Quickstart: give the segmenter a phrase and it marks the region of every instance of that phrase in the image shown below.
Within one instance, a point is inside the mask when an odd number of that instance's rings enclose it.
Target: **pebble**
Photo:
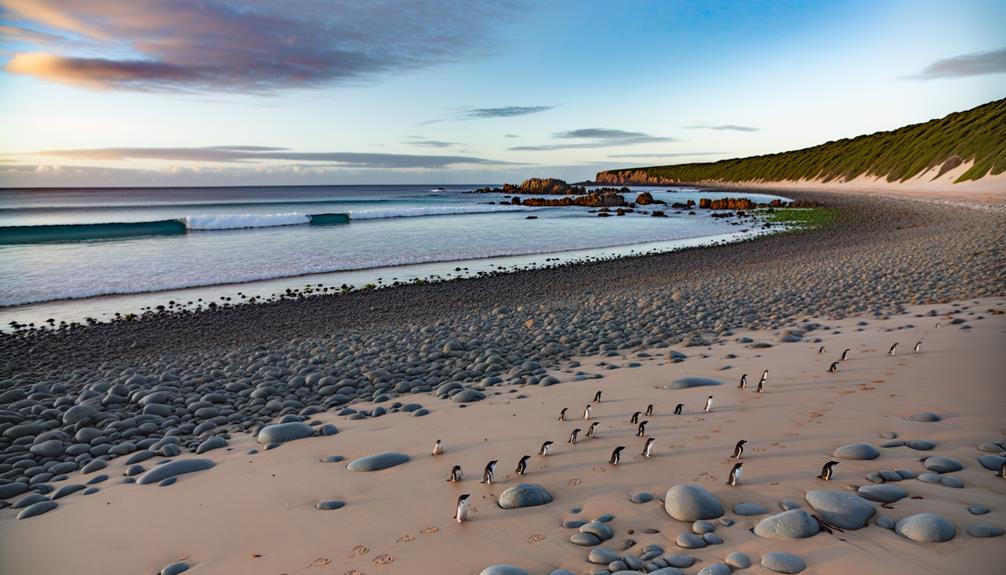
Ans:
[[[385,452],[357,459],[347,465],[348,471],[361,472],[368,472],[377,471],[400,465],[409,461],[410,457],[404,454],[392,452]]]
[[[957,471],[963,469],[963,464],[959,461],[955,459],[946,457],[929,457],[923,461],[923,466],[929,470],[938,473],[945,473]]]
[[[691,567],[696,562],[696,558],[689,555],[681,554],[669,554],[662,557],[662,558],[669,566],[682,569]]]
[[[921,513],[903,518],[896,523],[895,530],[900,535],[916,542],[929,543],[943,542],[954,538],[957,529],[949,522],[941,516],[931,513]]]
[[[716,527],[713,523],[704,520],[700,520],[694,522],[691,527],[692,532],[699,535],[703,535],[707,533],[711,533],[715,531]]]
[[[905,443],[910,448],[915,450],[924,451],[928,451],[933,449],[937,446],[934,442],[926,440],[911,440]]]
[[[906,490],[896,485],[883,484],[877,485],[868,485],[860,487],[858,490],[859,495],[867,500],[884,503],[892,503],[901,500],[909,495]]]
[[[321,510],[334,510],[339,509],[346,505],[344,501],[338,500],[323,500],[318,502],[315,506],[316,509]]]
[[[972,505],[967,508],[968,512],[974,515],[983,515],[988,513],[991,511],[988,507],[981,505]]]
[[[1006,457],[995,455],[982,455],[977,458],[977,460],[981,466],[988,470],[994,471],[998,471],[1003,462],[1006,461]]]
[[[731,568],[727,565],[723,563],[716,563],[703,567],[698,573],[698,575],[731,575]]]
[[[893,530],[895,527],[896,523],[894,519],[888,516],[877,516],[873,522],[878,526],[886,529]]]
[[[739,503],[733,506],[733,514],[741,516],[752,516],[763,515],[769,513],[769,509],[761,504],[747,502],[749,503]]]
[[[679,547],[686,549],[697,549],[705,547],[707,544],[705,540],[700,536],[695,534],[686,532],[678,535],[675,539],[675,544]]]
[[[75,492],[85,489],[87,487],[82,484],[71,484],[62,486],[54,491],[49,498],[49,499],[54,501],[62,498]]]
[[[765,568],[775,572],[787,574],[794,574],[802,572],[806,567],[805,562],[800,558],[792,554],[781,552],[769,552],[762,557],[761,564]]]
[[[93,459],[81,469],[81,474],[88,474],[106,468],[108,464],[105,460],[99,459]]]
[[[613,539],[614,535],[612,529],[602,522],[594,520],[596,521],[589,522],[579,528],[579,532],[591,534],[597,537],[602,541]]]
[[[714,519],[724,515],[724,508],[721,502],[704,488],[698,485],[690,484],[680,484],[670,488],[665,497],[665,511],[675,520],[691,522],[702,519]]]
[[[20,520],[29,518],[46,513],[54,509],[59,505],[55,502],[46,500],[48,501],[41,501],[30,505],[26,507],[17,515],[17,519]]]
[[[876,512],[874,505],[851,493],[831,490],[815,490],[807,493],[805,499],[827,522],[840,528],[853,530],[862,528]]]
[[[157,466],[139,476],[136,480],[137,484],[144,485],[161,482],[165,479],[174,477],[178,475],[200,471],[212,468],[214,465],[213,461],[208,459],[183,459],[168,462]]]
[[[746,554],[742,552],[732,552],[726,557],[724,561],[731,569],[736,570],[745,569],[750,567],[752,563],[750,557]]]
[[[15,509],[21,509],[29,506],[35,503],[48,500],[47,496],[37,493],[32,493],[21,498],[10,506]]]
[[[631,502],[639,504],[648,502],[652,500],[653,498],[652,494],[645,492],[641,492],[631,496],[630,499]]]
[[[588,561],[594,564],[607,565],[616,560],[620,559],[620,554],[611,549],[604,547],[595,547],[588,553]]]
[[[480,575],[531,575],[528,571],[516,566],[505,564],[497,564],[486,568],[481,571]]]
[[[208,451],[229,446],[226,439],[220,436],[213,436],[199,444],[196,449],[196,454],[202,454]]]
[[[591,533],[587,533],[577,532],[570,537],[570,541],[576,545],[585,546],[593,546],[598,545],[603,541],[598,537]]]
[[[327,463],[334,463],[343,461],[345,457],[338,455],[330,455],[332,456],[327,456],[321,461]]]
[[[833,452],[833,456],[841,459],[858,460],[872,460],[878,458],[880,454],[879,450],[872,445],[860,443],[861,444],[851,444],[842,446],[838,448]]]
[[[673,390],[687,389],[696,387],[717,386],[723,385],[722,381],[717,379],[704,377],[686,377],[684,378],[677,379],[668,384],[663,384],[662,389]]]
[[[188,570],[190,566],[186,563],[182,562],[177,562],[166,566],[160,570],[160,575],[178,575]]]
[[[966,532],[972,537],[981,538],[998,537],[1003,535],[1004,531],[1002,528],[990,525],[980,524],[968,526]]]
[[[965,487],[964,481],[958,477],[948,475],[940,477],[940,483],[943,485],[948,487],[960,489]]]
[[[905,418],[906,420],[916,422],[936,422],[941,421],[942,418],[938,415],[934,413],[930,412],[924,412],[918,414],[912,415]]]
[[[257,442],[261,444],[282,443],[314,436],[314,428],[302,422],[289,422],[284,423],[269,425],[262,428],[257,435]]]

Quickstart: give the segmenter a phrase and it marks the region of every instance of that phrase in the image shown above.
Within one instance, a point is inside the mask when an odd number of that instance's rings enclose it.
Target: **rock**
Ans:
[[[82,484],[70,484],[61,486],[50,495],[49,499],[54,501],[62,498],[75,492],[85,489],[87,487]]]
[[[843,459],[858,460],[873,460],[880,456],[879,450],[872,445],[859,443],[861,444],[851,444],[842,446],[838,448],[833,452],[833,456]]]
[[[15,482],[14,483],[0,484],[0,499],[7,499],[21,494],[29,490],[29,486],[27,483]]]
[[[653,495],[647,492],[642,492],[633,495],[629,498],[631,502],[639,504],[648,502],[653,499]]]
[[[934,413],[930,412],[925,412],[906,417],[905,419],[909,421],[918,422],[936,422],[941,421],[942,418],[938,415]]]
[[[57,439],[52,439],[35,444],[30,447],[30,451],[31,453],[40,457],[44,457],[55,458],[63,455],[63,442]]]
[[[702,519],[714,519],[723,515],[724,508],[720,501],[701,486],[692,484],[679,484],[669,489],[665,497],[665,511],[675,520],[691,522]]]
[[[874,523],[878,526],[886,529],[893,530],[896,524],[895,520],[890,517],[886,516],[879,516],[875,518]]]
[[[675,540],[675,544],[679,547],[686,549],[697,549],[705,547],[707,544],[705,540],[700,536],[695,534],[686,532],[678,535]]]
[[[733,514],[741,516],[752,516],[763,515],[769,513],[769,508],[757,503],[744,502],[734,505],[733,510]]]
[[[661,386],[664,389],[672,390],[693,388],[693,387],[716,386],[723,385],[722,381],[716,379],[703,377],[686,377],[675,380],[668,384]]]
[[[888,484],[879,484],[875,485],[868,485],[860,487],[858,490],[859,495],[868,500],[883,503],[893,503],[908,496],[907,491],[899,486]]]
[[[81,469],[81,474],[88,474],[106,468],[108,464],[105,460],[99,459],[93,459]]]
[[[318,502],[315,506],[316,509],[321,510],[334,510],[339,509],[345,506],[345,502],[338,500],[323,500]]]
[[[705,533],[702,537],[705,542],[709,545],[718,545],[723,543],[725,541],[720,537],[713,533]]]
[[[977,459],[980,465],[986,469],[994,471],[998,471],[1003,462],[1006,461],[1006,457],[995,455],[980,455]]]
[[[526,484],[522,483],[508,488],[499,495],[498,502],[499,507],[506,509],[511,509],[548,504],[553,500],[551,494],[541,486],[536,484]],[[585,529],[581,527],[581,532]]]
[[[595,564],[606,565],[612,562],[620,559],[620,555],[616,551],[603,547],[595,547],[588,553],[588,562]]]
[[[789,510],[801,508],[804,506],[798,501],[790,499],[786,499],[779,502],[780,508],[787,511]]]
[[[927,483],[940,483],[941,478],[940,474],[929,472],[918,474],[917,480]]]
[[[497,564],[486,568],[481,571],[480,575],[530,575],[530,573],[523,569],[512,565],[502,564]]]
[[[32,493],[21,498],[12,505],[10,506],[15,509],[22,509],[39,502],[49,500],[49,498],[44,495],[37,493]]]
[[[728,566],[735,570],[745,569],[750,567],[752,563],[749,556],[742,552],[733,552],[728,555],[724,561]]]
[[[485,398],[484,394],[476,389],[468,388],[453,395],[451,398],[455,403],[467,403],[479,401]]]
[[[70,407],[64,414],[62,420],[65,425],[74,425],[80,422],[89,420],[93,421],[97,421],[100,415],[100,411],[92,405],[82,404]]]
[[[820,529],[818,521],[803,509],[795,509],[764,518],[754,528],[754,534],[765,539],[775,540],[798,539],[810,537],[818,533]]]
[[[17,516],[17,519],[20,520],[29,518],[46,513],[59,506],[55,501],[42,501],[28,506],[21,511]]]
[[[692,566],[697,561],[694,557],[682,554],[669,554],[662,557],[666,561],[669,566],[677,568],[687,568]]]
[[[967,508],[968,512],[974,515],[983,515],[988,513],[991,511],[988,507],[981,505],[972,505]]]
[[[159,575],[178,575],[189,570],[189,566],[187,563],[181,562],[177,562],[166,566],[160,570]]]
[[[903,518],[896,523],[895,531],[902,536],[914,541],[924,543],[933,543],[947,541],[954,538],[956,534],[956,528],[949,522],[941,516],[931,513],[922,513]]]
[[[369,472],[381,470],[396,466],[410,461],[410,456],[404,454],[392,452],[385,452],[357,459],[347,465],[348,471],[361,472]]]
[[[955,476],[948,476],[950,475],[940,477],[940,483],[945,486],[959,489],[965,487],[965,483],[959,478]]]
[[[792,554],[780,552],[769,552],[762,557],[761,564],[765,568],[775,572],[787,574],[794,574],[802,572],[806,567],[805,562],[800,558]]]
[[[915,450],[926,451],[931,450],[935,448],[935,443],[927,440],[910,440],[905,443],[908,447]]]
[[[257,442],[261,444],[278,443],[282,443],[313,436],[315,429],[303,422],[289,422],[284,423],[269,425],[262,428],[257,435]]]
[[[228,444],[227,440],[220,436],[215,436],[206,440],[199,444],[196,450],[196,454],[202,454],[208,451],[215,449],[226,447]]]
[[[938,473],[945,473],[958,471],[964,468],[961,462],[955,459],[944,457],[929,457],[923,461],[923,466],[929,470]]]
[[[807,493],[805,499],[827,522],[840,528],[853,530],[862,528],[876,512],[875,506],[854,494],[840,491],[826,490],[816,490]]]
[[[727,565],[723,563],[715,563],[702,568],[697,575],[731,575],[731,568]]]
[[[584,546],[594,546],[599,544],[603,541],[598,537],[591,533],[576,532],[570,539],[571,542],[577,545]]]
[[[966,531],[972,537],[980,538],[997,537],[1003,535],[1004,531],[1002,528],[990,525],[977,524],[968,527]]]
[[[214,466],[214,461],[207,459],[180,459],[156,466],[137,478],[137,484],[144,485],[160,482],[165,479],[175,477],[182,474],[190,473],[209,469]]]
[[[715,531],[716,525],[708,521],[703,520],[699,520],[694,522],[691,527],[692,532],[699,535],[703,535],[707,533],[711,533]]]
[[[335,455],[331,455],[333,456],[327,456],[321,460],[323,461],[321,462],[331,463],[336,462],[340,462],[344,460],[344,456]]]

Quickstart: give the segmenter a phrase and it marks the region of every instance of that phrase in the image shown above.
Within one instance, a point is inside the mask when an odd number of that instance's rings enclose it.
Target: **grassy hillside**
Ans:
[[[943,118],[894,130],[830,142],[809,148],[781,153],[712,162],[611,170],[597,174],[597,181],[608,183],[627,183],[646,179],[655,183],[717,181],[779,181],[809,179],[832,180],[849,180],[861,175],[886,177],[888,181],[906,181],[931,168],[938,167],[934,177],[967,162],[975,161],[973,165],[955,181],[977,180],[989,173],[998,174],[1006,171],[1006,99],[1000,99],[964,112],[953,113]]]

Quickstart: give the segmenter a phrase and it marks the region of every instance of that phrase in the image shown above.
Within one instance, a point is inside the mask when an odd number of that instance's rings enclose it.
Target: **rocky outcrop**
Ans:
[[[609,189],[603,189],[583,195],[575,196],[566,196],[554,199],[550,198],[527,198],[522,200],[515,198],[514,204],[537,207],[542,206],[550,207],[561,206],[606,207],[617,207],[626,205],[625,197],[615,190]]]
[[[581,195],[587,193],[586,187],[571,185],[562,180],[553,178],[531,178],[518,185],[506,183],[500,188],[485,187],[474,190],[474,193],[499,193],[513,195]]]
[[[752,201],[746,198],[725,198],[713,200],[708,198],[701,198],[699,201],[699,208],[703,209],[720,210],[750,210],[758,206]]]
[[[631,170],[600,172],[596,174],[595,179],[596,183],[602,184],[625,185],[662,185],[680,183],[678,181],[666,178],[650,176],[645,170]]]

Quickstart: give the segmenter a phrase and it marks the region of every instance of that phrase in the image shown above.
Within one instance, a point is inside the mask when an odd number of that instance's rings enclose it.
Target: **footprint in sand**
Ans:
[[[718,428],[714,428],[710,430],[709,433],[720,433],[720,429]]]
[[[582,480],[578,478],[573,478],[575,479],[570,479],[567,483],[568,485],[573,486],[577,486],[581,484],[582,484]]]
[[[387,554],[386,554],[375,557],[373,560],[374,563],[378,565],[386,565],[391,563],[394,561],[394,557]]]
[[[539,534],[534,534],[530,536],[529,537],[527,541],[532,544],[537,543],[538,543],[545,540],[545,535]]]
[[[592,467],[592,470],[596,472],[605,472],[607,468],[599,467],[594,466],[596,467]]]
[[[331,560],[327,558],[319,558],[312,561],[309,565],[309,567],[319,567],[327,565],[331,563]]]
[[[784,434],[785,436],[790,437],[795,437],[799,436],[799,433],[795,432],[786,432],[788,433]],[[801,424],[797,424],[797,426],[801,426]],[[784,446],[781,447],[785,448]]]
[[[698,440],[706,440],[710,439],[710,436],[706,435],[697,435],[699,436],[694,436],[693,439]]]
[[[344,575],[364,575],[364,573],[360,571],[353,569],[354,570],[346,571]]]
[[[436,527],[434,526],[430,526],[420,530],[420,533],[425,534],[434,534],[438,532],[440,530]]]
[[[415,536],[414,536],[410,534],[407,534],[400,537],[396,540],[397,543],[410,542],[416,540]]]
[[[367,547],[360,545],[353,547],[351,556],[356,557],[361,556],[366,554],[370,551]]]

